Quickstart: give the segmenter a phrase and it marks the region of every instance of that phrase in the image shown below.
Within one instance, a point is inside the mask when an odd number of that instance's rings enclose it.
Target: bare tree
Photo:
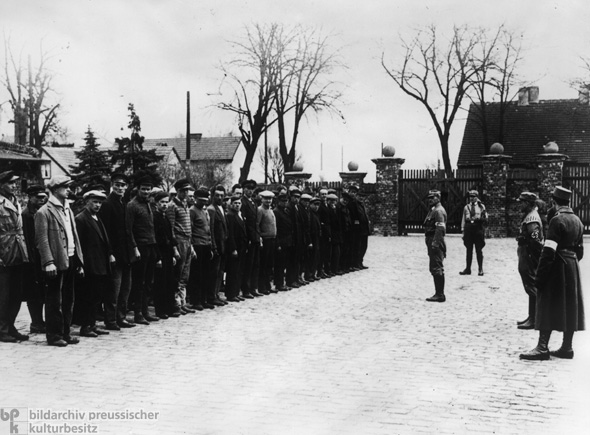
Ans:
[[[55,91],[52,86],[53,76],[47,65],[50,59],[48,52],[44,51],[41,44],[40,49],[40,59],[38,65],[33,69],[29,55],[27,69],[24,65],[22,50],[17,57],[13,53],[10,44],[10,39],[4,37],[4,69],[2,79],[2,85],[7,89],[14,118],[9,122],[15,123],[15,143],[26,144],[27,128],[29,132],[29,145],[40,150],[45,141],[46,136],[51,132],[57,132],[57,119],[59,104],[55,102]]]
[[[472,57],[480,36],[466,26],[454,27],[451,37],[447,39],[441,36],[434,25],[419,30],[415,36],[409,43],[400,37],[405,52],[399,66],[387,67],[384,53],[382,54],[381,63],[386,72],[400,88],[405,93],[419,102],[425,107],[436,129],[441,148],[446,177],[452,177],[452,167],[449,155],[449,141],[451,128],[474,76]]]
[[[275,100],[275,106],[279,136],[279,150],[286,171],[290,171],[296,160],[296,146],[301,122],[309,109],[317,113],[323,110],[328,110],[343,118],[342,113],[335,107],[342,94],[337,88],[337,83],[329,78],[334,69],[345,66],[338,60],[338,50],[331,50],[328,36],[323,35],[319,30],[297,26],[295,28],[282,34],[289,35],[283,41],[284,49],[280,52],[283,58],[278,69],[277,96]],[[287,114],[290,114],[292,129],[289,145],[287,141]]]
[[[275,122],[276,118],[270,119],[276,96],[277,70],[280,57],[278,53],[281,48],[282,28],[276,24],[264,26],[256,24],[251,28],[246,28],[246,37],[244,42],[234,41],[232,45],[237,52],[233,56],[233,60],[221,65],[221,70],[224,74],[224,82],[231,87],[232,96],[227,100],[217,103],[218,108],[235,113],[243,145],[246,150],[246,156],[240,175],[240,182],[247,179],[256,150],[260,139],[266,130]]]
[[[267,153],[268,167],[266,171],[266,176],[271,184],[282,184],[284,180],[284,173],[286,172],[284,168],[284,161],[279,150],[279,147],[275,145],[267,147]],[[265,166],[265,157],[263,148],[260,148],[258,153],[259,163],[264,169]],[[303,161],[301,156],[298,152],[296,155],[295,162]]]
[[[504,143],[504,125],[505,115],[510,103],[514,99],[515,93],[513,89],[517,81],[516,69],[521,59],[521,44],[516,36],[502,25],[491,36],[486,29],[479,29],[479,42],[475,47],[471,61],[474,74],[470,80],[471,87],[473,91],[467,94],[473,104],[471,108],[482,131],[483,143],[483,153],[487,154],[491,145],[490,141]],[[496,101],[498,110],[494,110],[493,114],[489,114],[487,102]],[[494,124],[498,126],[496,131],[490,131],[490,115],[498,118]]]

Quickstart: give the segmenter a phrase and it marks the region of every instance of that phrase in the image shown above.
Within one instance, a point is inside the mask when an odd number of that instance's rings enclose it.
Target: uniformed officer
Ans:
[[[551,356],[569,359],[573,358],[574,354],[572,343],[574,331],[585,330],[585,323],[580,273],[578,261],[583,258],[583,225],[569,205],[572,192],[559,186],[554,189],[553,196],[555,215],[550,221],[547,236],[536,272],[537,303],[535,323],[535,329],[539,331],[539,339],[537,347],[531,351],[520,355],[520,359],[533,360],[547,360]],[[549,352],[548,343],[552,330],[563,331],[563,342],[561,348],[556,351]]]
[[[464,207],[462,217],[461,228],[463,235],[463,242],[466,249],[466,268],[458,274],[462,275],[470,275],[473,255],[473,248],[475,247],[478,266],[478,275],[483,277],[483,255],[482,251],[485,244],[485,229],[484,227],[487,222],[487,212],[483,203],[479,200],[477,190],[471,190],[469,193],[469,203]]]
[[[446,232],[447,214],[440,202],[441,194],[439,190],[430,190],[428,196],[429,207],[431,207],[424,222],[425,234],[425,240],[429,257],[429,269],[434,279],[435,293],[432,297],[425,299],[430,302],[445,302],[446,298],[444,293],[445,279],[443,262],[446,255],[446,249],[445,238]]]
[[[523,321],[517,322],[519,329],[533,329],[535,324],[536,302],[537,290],[535,284],[535,274],[543,244],[543,235],[542,222],[536,205],[537,195],[530,192],[522,192],[518,199],[521,204],[521,211],[523,214],[523,219],[520,226],[519,236],[517,237],[518,245],[517,253],[518,255],[518,269],[525,291],[529,297],[529,315],[527,319]]]

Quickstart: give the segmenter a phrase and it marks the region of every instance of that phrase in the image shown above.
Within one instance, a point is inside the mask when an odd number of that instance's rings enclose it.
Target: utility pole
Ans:
[[[190,93],[191,92],[187,91],[187,102],[186,135],[186,155],[185,168],[188,170],[190,167],[191,154],[190,139],[191,141],[190,132]]]
[[[265,156],[264,160],[265,184],[268,184],[268,150],[267,133],[267,129],[266,122],[265,120],[264,140],[264,156]]]
[[[34,106],[32,84],[31,59],[30,54],[28,57],[28,91],[29,97],[28,101],[29,111],[29,146],[35,147],[34,110]]]

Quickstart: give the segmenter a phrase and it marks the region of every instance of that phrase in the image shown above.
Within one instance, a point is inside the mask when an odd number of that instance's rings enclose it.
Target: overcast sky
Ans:
[[[346,121],[325,114],[312,118],[302,126],[298,145],[302,152],[306,171],[316,174],[320,171],[320,143],[324,150],[323,166],[327,179],[337,179],[343,148],[345,168],[349,160],[358,161],[361,170],[369,173],[367,181],[374,179],[375,166],[370,159],[379,156],[382,143],[396,147],[396,156],[407,159],[404,168],[421,168],[435,163],[440,155],[437,136],[423,107],[401,92],[380,66],[381,53],[392,59],[400,53],[398,34],[411,36],[416,27],[435,23],[441,30],[464,24],[497,28],[501,23],[522,36],[525,57],[519,69],[521,76],[540,87],[540,99],[575,98],[578,93],[569,87],[568,81],[582,74],[580,55],[590,56],[590,7],[588,1],[574,0],[546,1],[400,0],[303,0],[293,1],[271,0],[157,0],[44,1],[0,0],[0,27],[11,39],[14,52],[37,54],[41,39],[44,48],[54,54],[51,65],[62,104],[61,123],[69,129],[71,141],[82,145],[86,128],[90,125],[103,145],[111,144],[115,138],[127,134],[127,104],[133,102],[142,122],[142,134],[148,138],[174,137],[185,132],[186,91],[192,92],[192,131],[214,136],[237,131],[234,117],[211,107],[222,78],[216,65],[231,52],[228,41],[239,39],[248,25],[271,22],[316,26],[333,35],[331,42],[334,47],[342,47],[342,60],[349,68],[333,78],[345,85],[341,109]],[[455,165],[463,130],[464,113],[451,132],[451,158]],[[13,136],[8,104],[1,104],[0,135]],[[0,89],[0,104],[8,100],[5,91]]]

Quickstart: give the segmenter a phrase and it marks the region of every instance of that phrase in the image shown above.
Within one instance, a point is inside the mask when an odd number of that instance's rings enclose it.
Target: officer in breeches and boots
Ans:
[[[517,200],[522,204],[521,209],[523,215],[523,219],[521,223],[519,236],[517,237],[518,247],[517,251],[518,257],[518,269],[525,291],[529,298],[529,314],[527,319],[523,321],[517,322],[518,329],[533,329],[535,324],[537,291],[535,284],[535,274],[542,248],[543,248],[543,231],[541,218],[538,212],[536,202],[538,198],[536,194],[529,192],[522,192]]]
[[[431,208],[424,222],[425,234],[425,239],[429,257],[429,270],[433,277],[435,286],[435,294],[431,297],[426,299],[426,301],[433,302],[445,302],[446,298],[444,294],[445,279],[443,262],[446,255],[446,246],[444,238],[446,233],[447,214],[440,202],[441,192],[436,190],[431,190],[428,196],[429,204]]]
[[[462,275],[470,275],[473,256],[473,249],[475,246],[476,255],[478,266],[478,275],[483,277],[483,254],[482,250],[485,245],[485,226],[487,222],[487,212],[483,203],[479,200],[477,190],[471,190],[469,193],[469,203],[464,207],[461,226],[463,234],[463,242],[466,249],[466,268],[458,274]]]

